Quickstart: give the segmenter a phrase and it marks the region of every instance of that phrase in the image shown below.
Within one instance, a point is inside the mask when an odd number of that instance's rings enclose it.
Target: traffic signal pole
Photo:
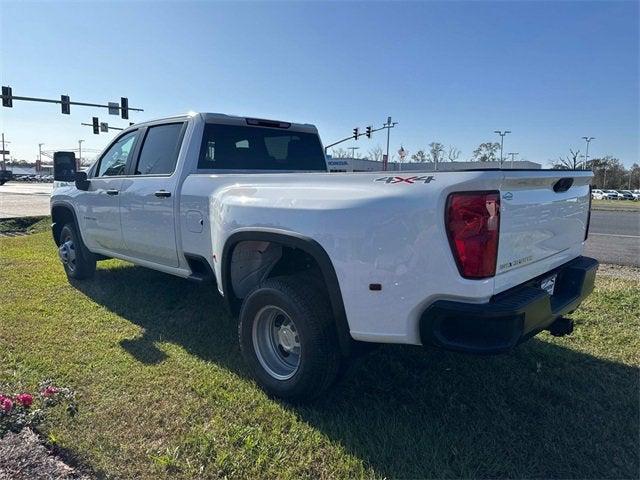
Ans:
[[[69,95],[61,95],[60,100],[54,99],[49,99],[37,97],[19,96],[13,95],[11,87],[6,86],[2,86],[2,93],[1,98],[3,107],[13,108],[13,100],[60,104],[62,107],[62,114],[70,114],[70,105],[93,107],[110,109],[110,113],[114,110],[116,115],[120,112],[122,119],[128,119],[128,111],[136,111],[141,112],[145,110],[138,108],[129,107],[128,100],[126,97],[121,97],[121,101],[119,105],[115,103],[108,105],[85,102],[77,102],[71,101]]]
[[[387,126],[383,126],[376,129],[371,127],[367,127],[366,132],[360,133],[358,128],[354,128],[354,133],[351,135],[328,145],[324,149],[326,155],[329,149],[341,143],[351,140],[356,140],[362,136],[366,136],[370,139],[372,133],[382,130]],[[393,125],[397,125],[396,121]],[[388,151],[388,144],[387,149]]]

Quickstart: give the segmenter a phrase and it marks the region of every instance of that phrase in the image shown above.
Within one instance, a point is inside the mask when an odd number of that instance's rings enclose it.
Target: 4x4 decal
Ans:
[[[392,176],[382,177],[375,179],[375,182],[396,183],[405,183],[409,184],[420,183],[429,183],[434,180],[434,176],[428,175],[430,176],[414,176],[408,177],[396,176]]]

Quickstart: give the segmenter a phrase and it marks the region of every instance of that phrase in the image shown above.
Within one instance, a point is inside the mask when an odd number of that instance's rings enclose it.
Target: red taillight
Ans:
[[[489,192],[463,192],[450,194],[447,201],[445,219],[447,231],[453,254],[461,275],[466,278],[478,279],[495,276],[500,222],[500,199],[499,192],[491,191]]]

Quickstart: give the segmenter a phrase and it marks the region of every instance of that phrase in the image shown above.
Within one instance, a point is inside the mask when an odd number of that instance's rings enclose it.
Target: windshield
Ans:
[[[284,129],[246,126],[206,124],[198,166],[199,169],[281,170],[314,171],[326,171],[325,157],[318,136],[311,133],[291,131]]]

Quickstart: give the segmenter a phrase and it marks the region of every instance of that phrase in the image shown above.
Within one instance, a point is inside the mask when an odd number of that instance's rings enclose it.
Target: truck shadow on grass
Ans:
[[[639,369],[607,361],[535,338],[506,356],[480,357],[414,347],[384,346],[356,360],[343,380],[322,399],[308,406],[284,406],[295,411],[300,418],[359,458],[378,476],[396,478],[488,478],[638,478],[639,468]],[[140,338],[120,342],[123,348],[144,364],[158,364],[166,355],[154,345],[157,340],[178,344],[191,354],[247,377],[237,345],[237,323],[225,311],[223,302],[212,285],[196,285],[180,279],[137,267],[99,268],[94,281],[75,284],[77,288],[98,303],[145,330]]]

